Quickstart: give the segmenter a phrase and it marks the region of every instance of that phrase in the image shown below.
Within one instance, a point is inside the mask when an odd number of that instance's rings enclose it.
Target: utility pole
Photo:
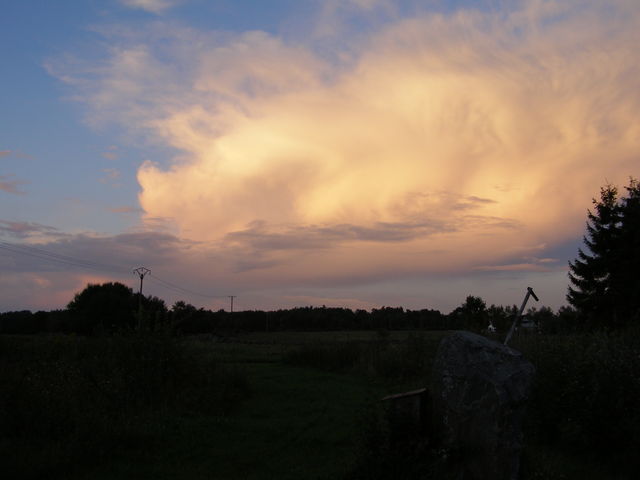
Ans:
[[[144,267],[139,267],[135,269],[134,268],[133,273],[138,275],[140,279],[139,295],[138,300],[138,323],[140,323],[141,306],[141,302],[143,285],[143,280],[146,275],[151,273],[151,270]]]
[[[230,313],[233,313],[233,308],[234,298],[237,296],[235,295],[231,295],[227,296],[229,297],[231,302],[230,305]]]

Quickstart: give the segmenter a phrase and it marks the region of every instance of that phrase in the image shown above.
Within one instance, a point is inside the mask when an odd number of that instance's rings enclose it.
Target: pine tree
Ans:
[[[629,185],[625,187],[627,195],[620,200],[621,220],[621,226],[618,239],[617,260],[618,269],[612,272],[612,283],[617,295],[618,304],[616,310],[618,316],[625,322],[631,321],[640,323],[640,186],[637,180],[631,179]]]
[[[567,299],[583,318],[593,325],[603,325],[614,328],[633,320],[637,320],[640,304],[639,252],[640,246],[640,188],[636,180],[631,179],[627,189],[627,196],[619,199],[617,187],[609,185],[601,188],[599,200],[594,199],[595,211],[588,211],[587,232],[583,239],[588,250],[579,249],[577,258],[569,264],[569,274],[570,284]]]

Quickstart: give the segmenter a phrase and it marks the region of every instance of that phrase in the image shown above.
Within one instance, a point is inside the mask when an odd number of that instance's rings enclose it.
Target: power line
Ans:
[[[153,280],[162,285],[166,288],[173,290],[179,293],[188,294],[209,298],[228,298],[228,295],[213,295],[200,293],[180,286],[170,282],[162,279],[153,274],[149,273],[149,277]]]
[[[15,254],[33,257],[50,262],[90,269],[100,271],[108,271],[114,273],[125,273],[129,270],[120,267],[77,258],[52,252],[39,248],[31,246],[15,244],[7,242],[0,241],[0,249]]]
[[[29,245],[23,245],[0,241],[0,250],[14,254],[32,257],[49,262],[99,271],[123,274],[128,273],[130,270],[126,268],[92,261],[71,256],[52,252],[44,249]],[[162,286],[177,293],[185,294],[214,299],[221,298],[231,298],[232,306],[235,295],[213,295],[197,292],[180,286],[151,274],[149,270],[145,269],[144,273],[137,268],[134,272],[141,276],[141,284],[143,276],[147,275],[153,280]]]

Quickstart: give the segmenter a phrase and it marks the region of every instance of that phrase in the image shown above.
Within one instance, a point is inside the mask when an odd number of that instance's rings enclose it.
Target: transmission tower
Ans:
[[[143,287],[143,282],[144,278],[146,275],[151,273],[151,270],[144,267],[139,267],[135,269],[134,268],[133,273],[138,275],[140,279],[140,284],[138,302],[138,313],[140,316],[141,310],[141,302]]]
[[[230,301],[231,302],[230,307],[230,313],[233,313],[233,309],[234,297],[235,299],[236,295],[229,295]]]

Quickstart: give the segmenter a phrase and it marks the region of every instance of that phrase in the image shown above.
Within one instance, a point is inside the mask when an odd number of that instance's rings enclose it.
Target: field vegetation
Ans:
[[[3,368],[0,374],[0,452],[8,478],[229,478],[398,478],[399,474],[437,479],[439,457],[419,433],[405,426],[399,430],[387,421],[381,399],[386,394],[428,386],[432,360],[444,331],[352,332],[282,332],[176,337],[145,333],[87,337],[68,335],[0,336],[0,352]],[[516,336],[514,344],[536,365],[537,373],[526,429],[527,447],[524,457],[523,478],[631,478],[638,467],[640,419],[636,406],[640,398],[640,343],[633,331],[611,334],[599,333]]]

